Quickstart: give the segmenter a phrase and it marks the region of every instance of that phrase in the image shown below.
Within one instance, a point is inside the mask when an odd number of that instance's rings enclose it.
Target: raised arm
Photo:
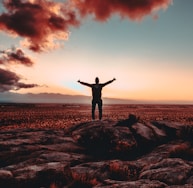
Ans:
[[[102,84],[103,86],[103,87],[111,83],[117,79],[113,78],[112,80],[108,81],[107,82]]]
[[[86,86],[91,87],[92,87],[92,84],[86,83],[87,82],[83,82],[79,80],[78,79],[78,83],[79,83]]]

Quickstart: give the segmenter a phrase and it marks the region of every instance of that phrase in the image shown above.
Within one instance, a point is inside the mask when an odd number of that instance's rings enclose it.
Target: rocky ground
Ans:
[[[129,118],[121,121],[106,120],[100,121],[86,122],[75,125],[67,129],[54,129],[46,128],[42,129],[38,128],[34,129],[26,128],[7,130],[0,130],[0,187],[5,188],[81,188],[93,187],[100,188],[105,187],[114,188],[119,187],[123,188],[127,187],[132,188],[160,188],[164,187],[179,188],[189,188],[193,187],[193,126],[178,123],[161,121],[141,121],[131,114]]]

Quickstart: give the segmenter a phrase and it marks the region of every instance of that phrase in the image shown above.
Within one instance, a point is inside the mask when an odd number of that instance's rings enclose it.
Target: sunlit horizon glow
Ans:
[[[18,64],[11,65],[0,64],[0,68],[15,72],[20,78],[20,82],[27,84],[35,83],[39,87],[23,88],[16,90],[11,90],[8,92],[25,93],[57,93],[73,95],[82,95],[91,96],[91,89],[81,85],[76,81],[79,80],[90,83],[94,83],[95,77],[99,77],[101,84],[116,77],[116,81],[104,88],[102,92],[103,97],[134,100],[153,101],[185,101],[193,103],[193,88],[191,87],[193,80],[193,28],[192,24],[193,12],[192,13],[193,2],[190,0],[183,2],[175,0],[170,5],[168,0],[163,1],[161,10],[157,4],[152,14],[142,13],[148,14],[140,19],[136,18],[137,12],[133,11],[134,18],[124,12],[121,19],[118,14],[123,8],[115,10],[115,13],[110,16],[99,17],[97,7],[95,11],[96,20],[89,16],[85,13],[87,17],[83,17],[80,23],[77,23],[75,17],[71,27],[65,25],[59,25],[56,34],[69,32],[69,36],[65,38],[65,42],[58,41],[58,48],[42,52],[34,51],[21,46],[21,40],[26,39],[24,36],[11,37],[1,28],[1,15],[0,18],[0,39],[2,42],[0,45],[0,50],[4,50],[18,45],[35,63],[31,66],[25,66]],[[47,7],[45,17],[51,11],[59,14],[60,8],[58,1],[57,4],[53,4],[53,9]],[[82,5],[81,10],[86,12],[87,8]],[[51,33],[47,33],[47,38],[51,37]],[[56,31],[54,26],[51,31]],[[35,44],[38,42],[34,38]],[[27,40],[30,41],[28,35]],[[37,2],[35,0],[30,2]]]

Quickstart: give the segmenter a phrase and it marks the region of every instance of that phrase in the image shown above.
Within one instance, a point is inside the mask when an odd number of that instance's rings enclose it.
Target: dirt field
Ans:
[[[65,128],[78,123],[86,122],[91,120],[91,105],[69,104],[7,104],[0,104],[0,124],[1,130],[5,129],[22,128],[26,127],[31,128]],[[126,119],[130,113],[140,117],[140,119],[145,121],[162,120],[180,122],[189,124],[193,124],[193,105],[129,105],[103,105],[103,119],[119,120]],[[98,117],[98,110],[96,107],[96,117]]]

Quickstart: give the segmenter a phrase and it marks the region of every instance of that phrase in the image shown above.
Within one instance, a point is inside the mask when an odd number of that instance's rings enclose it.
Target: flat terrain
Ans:
[[[7,104],[0,104],[0,125],[1,129],[26,128],[66,128],[72,125],[80,123],[87,122],[91,120],[91,105],[69,104]],[[123,105],[103,105],[103,119],[118,120],[127,119],[129,114],[134,114],[142,120],[147,121],[156,121],[163,120],[183,123],[188,124],[193,124],[193,105],[134,105],[127,104]],[[96,117],[98,117],[98,110],[96,107]]]

